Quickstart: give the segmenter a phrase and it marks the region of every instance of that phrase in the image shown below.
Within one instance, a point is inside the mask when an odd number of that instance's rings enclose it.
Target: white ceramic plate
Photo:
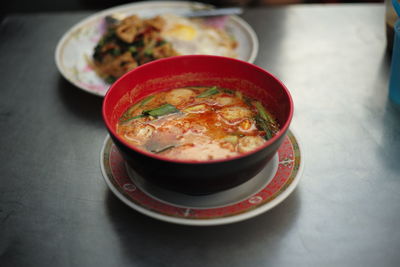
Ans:
[[[181,14],[194,10],[212,8],[208,5],[194,2],[166,1],[159,2],[155,1],[149,1],[147,2],[138,2],[119,6],[96,13],[78,23],[65,33],[58,43],[55,54],[55,58],[56,64],[61,74],[70,82],[79,88],[93,94],[100,96],[104,96],[109,87],[95,72],[88,63],[91,58],[94,48],[104,31],[104,17],[108,15],[117,13],[128,14],[137,14],[142,17],[152,17],[158,14],[170,13]],[[226,24],[226,30],[232,34],[236,39],[238,43],[237,53],[239,59],[253,63],[258,53],[258,40],[256,35],[252,28],[243,20],[237,16],[230,16]]]
[[[225,191],[203,196],[192,196],[178,193],[163,189],[144,181],[144,180],[127,167],[121,155],[109,137],[105,140],[100,156],[102,173],[109,188],[118,198],[130,207],[139,212],[156,219],[172,223],[201,226],[228,224],[248,219],[268,211],[286,199],[298,184],[303,170],[304,159],[299,141],[290,130],[284,141],[275,156],[260,173],[245,183],[234,188]]]

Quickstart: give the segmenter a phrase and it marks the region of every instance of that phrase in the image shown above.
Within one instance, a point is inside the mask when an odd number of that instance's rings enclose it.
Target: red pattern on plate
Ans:
[[[115,146],[110,140],[106,146],[104,158],[104,165],[110,180],[120,192],[137,205],[149,210],[168,216],[190,219],[213,219],[232,216],[252,210],[269,202],[282,192],[286,188],[290,185],[296,175],[300,165],[300,154],[296,140],[293,135],[289,132],[278,151],[279,163],[277,171],[271,181],[263,188],[258,192],[238,203],[221,207],[201,209],[191,208],[184,208],[161,202],[149,196],[137,187],[129,177],[124,162],[121,155]]]

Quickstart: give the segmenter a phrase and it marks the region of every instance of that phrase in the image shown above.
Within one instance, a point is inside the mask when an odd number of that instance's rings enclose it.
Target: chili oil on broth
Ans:
[[[142,150],[161,155],[170,159],[204,161],[216,159],[224,159],[236,156],[254,150],[262,145],[279,131],[279,126],[274,118],[261,103],[243,95],[240,91],[214,87],[191,87],[179,88],[157,93],[149,96],[129,107],[120,118],[117,124],[117,134],[129,143]]]

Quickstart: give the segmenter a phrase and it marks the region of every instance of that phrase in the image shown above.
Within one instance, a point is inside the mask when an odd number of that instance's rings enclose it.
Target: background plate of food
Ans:
[[[138,2],[114,7],[94,14],[76,24],[61,37],[56,49],[55,58],[58,69],[67,80],[79,88],[95,95],[104,96],[112,82],[126,72],[144,63],[160,58],[178,55],[193,54],[208,54],[232,57],[253,63],[258,53],[258,40],[254,31],[244,20],[237,16],[212,17],[206,18],[188,18],[183,15],[192,11],[214,8],[212,6],[195,2],[167,1],[158,2],[150,1],[148,2]]]

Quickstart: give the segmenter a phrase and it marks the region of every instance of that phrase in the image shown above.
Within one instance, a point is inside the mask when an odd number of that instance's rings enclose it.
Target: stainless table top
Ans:
[[[299,186],[291,196],[273,210],[249,220],[229,225],[206,227],[193,227],[169,224],[149,218],[127,207],[110,192],[103,181],[99,161],[100,149],[107,134],[100,115],[102,99],[79,90],[63,79],[57,71],[53,57],[57,41],[68,28],[91,13],[83,12],[7,16],[0,26],[0,75],[1,79],[0,116],[0,261],[2,266],[362,266],[400,266],[400,112],[387,98],[389,63],[386,47],[383,5],[365,4],[361,5],[300,6],[273,8],[248,8],[242,17],[254,28],[260,40],[260,51],[255,63],[277,75],[289,88],[294,98],[296,112],[292,127],[304,147],[305,167]]]

